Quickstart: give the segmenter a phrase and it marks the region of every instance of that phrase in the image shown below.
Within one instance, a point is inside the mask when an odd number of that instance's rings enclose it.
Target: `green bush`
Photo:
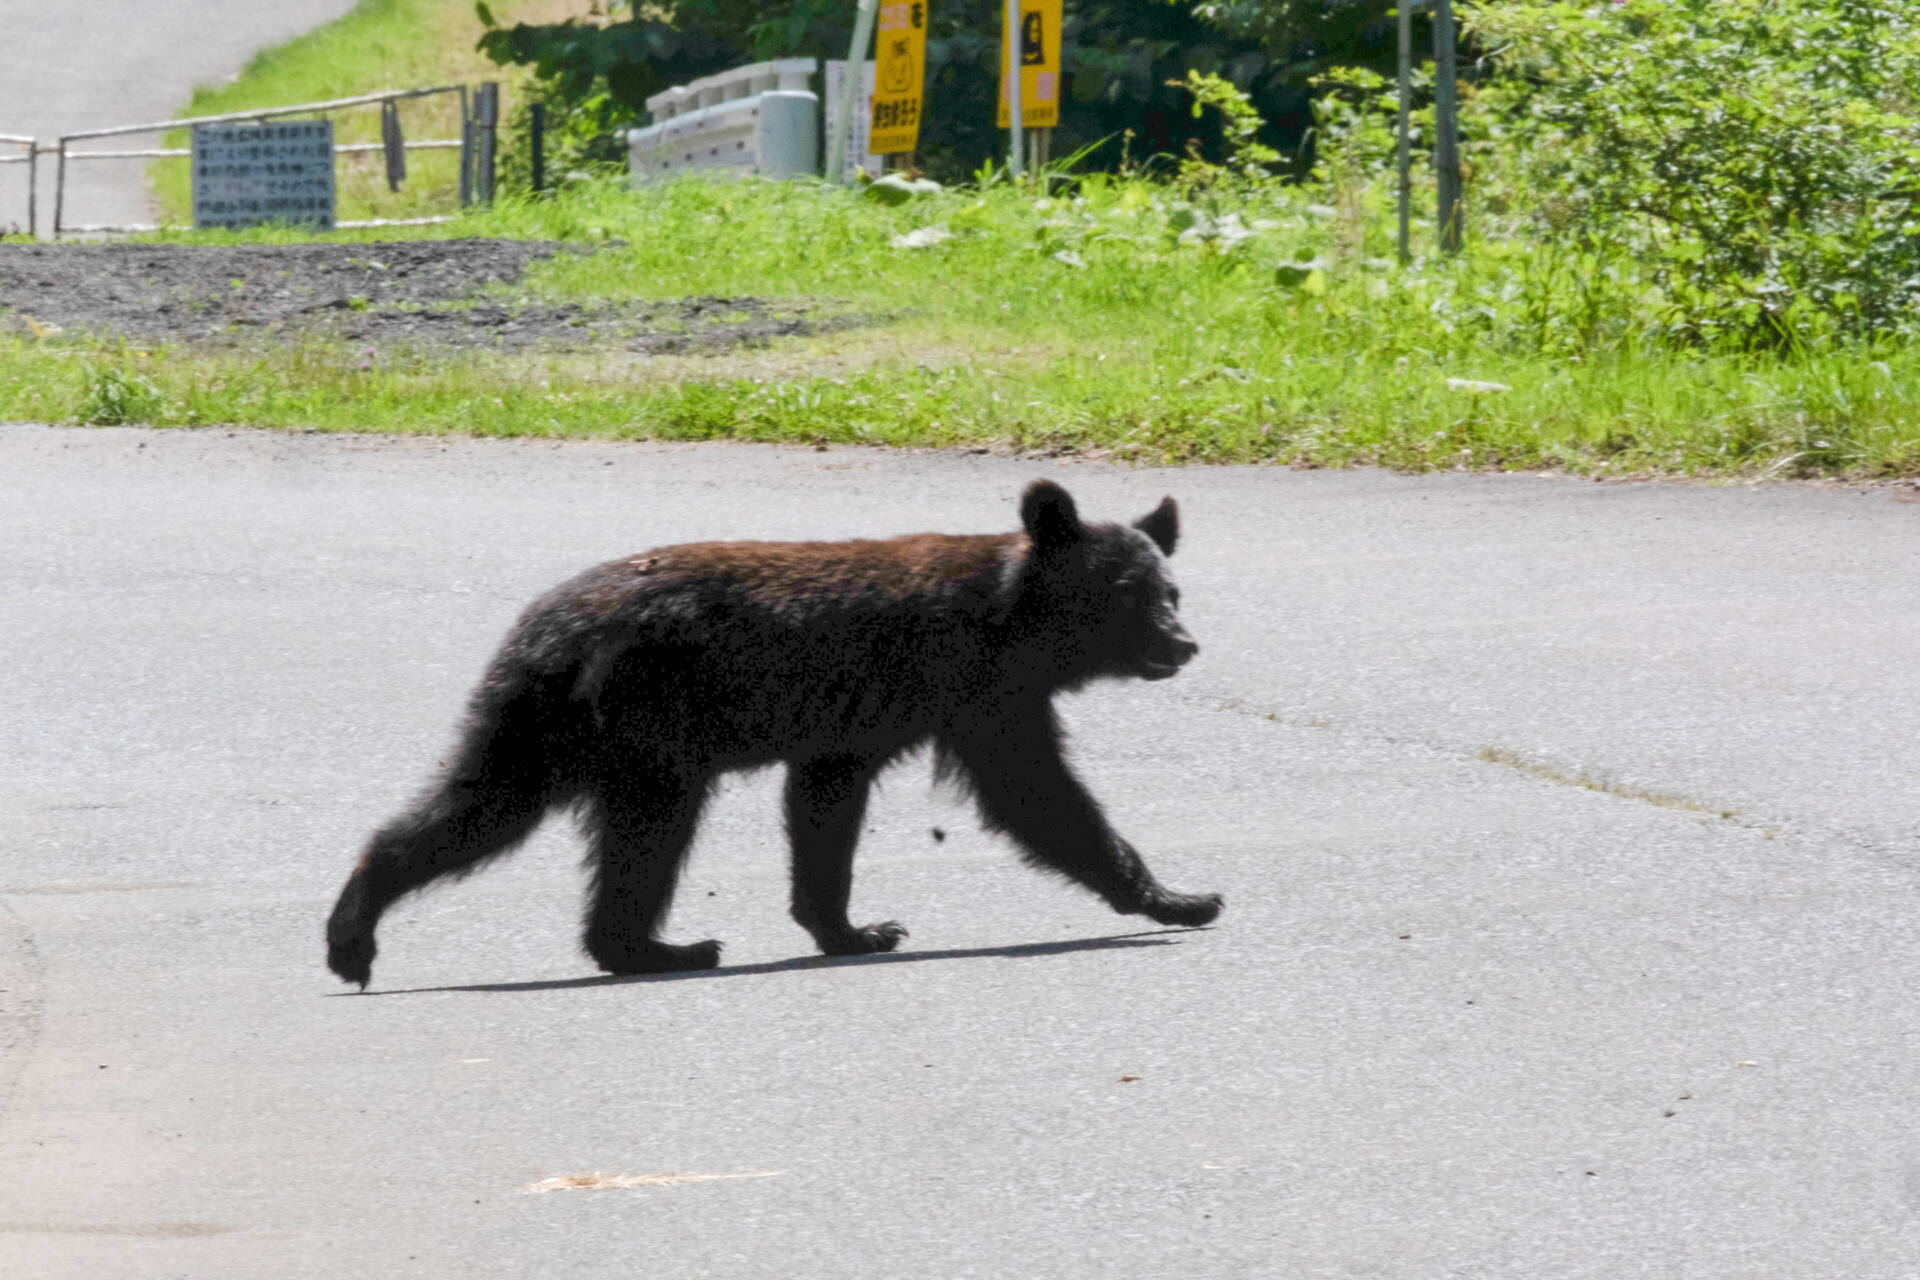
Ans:
[[[1470,10],[1469,28],[1487,54],[1480,93],[1467,99],[1468,128],[1499,139],[1483,154],[1509,192],[1520,191],[1534,229],[1600,261],[1634,260],[1653,266],[1650,283],[1672,339],[1776,345],[1920,329],[1920,23],[1913,7],[1884,0],[1620,0],[1600,6],[1509,0]]]

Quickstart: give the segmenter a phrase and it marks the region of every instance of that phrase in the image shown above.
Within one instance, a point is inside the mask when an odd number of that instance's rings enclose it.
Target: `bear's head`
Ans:
[[[1082,522],[1072,497],[1057,483],[1036,480],[1022,495],[1021,514],[1029,545],[1022,592],[1023,618],[1054,679],[1065,685],[1103,676],[1157,680],[1174,676],[1199,650],[1177,616],[1179,593],[1167,564],[1178,540],[1178,507],[1171,497],[1130,525]]]

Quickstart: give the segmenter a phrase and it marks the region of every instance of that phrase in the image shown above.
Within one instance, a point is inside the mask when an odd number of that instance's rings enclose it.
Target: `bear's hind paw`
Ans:
[[[846,956],[890,952],[894,950],[900,940],[908,936],[908,930],[897,921],[887,921],[860,928],[851,928],[841,934],[816,938],[822,953],[831,956]]]
[[[591,954],[600,968],[611,975],[626,976],[712,969],[719,966],[723,945],[717,940],[709,939],[694,944],[676,945],[654,941],[638,947],[604,948]]]
[[[327,961],[328,968],[344,982],[355,984],[364,992],[370,981],[372,963],[376,954],[376,947],[372,936],[355,937],[330,940]]]

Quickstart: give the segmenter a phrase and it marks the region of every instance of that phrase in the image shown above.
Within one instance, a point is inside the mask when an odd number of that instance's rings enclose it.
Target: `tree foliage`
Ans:
[[[1196,17],[1236,37],[1254,41],[1281,63],[1285,73],[1295,80],[1311,76],[1333,66],[1384,65],[1394,59],[1393,0],[1201,0],[1192,7]]]

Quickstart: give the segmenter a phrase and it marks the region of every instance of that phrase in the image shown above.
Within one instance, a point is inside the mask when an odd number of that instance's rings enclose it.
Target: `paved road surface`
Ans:
[[[48,144],[65,132],[166,120],[176,114],[199,83],[220,83],[238,72],[251,54],[330,21],[354,6],[349,0],[0,0],[0,134],[35,136]],[[68,219],[80,223],[121,225],[150,221],[143,160],[75,164],[69,174]],[[25,166],[0,166],[0,228],[26,225]],[[42,233],[50,229],[54,190],[52,157],[42,157],[38,218]],[[121,150],[157,146],[157,135],[137,135]]]
[[[422,441],[0,427],[0,1033],[0,1247],[9,1275],[56,1277],[592,1276],[1829,1278],[1920,1275],[1920,789],[1920,508],[1889,493],[1238,469],[1168,472],[835,450]],[[1225,893],[1229,910],[1210,931],[1147,931],[1030,872],[905,765],[871,814],[855,914],[902,917],[914,935],[896,957],[817,963],[787,919],[773,774],[730,785],[696,850],[673,933],[728,939],[727,968],[694,978],[600,981],[576,951],[577,844],[555,823],[520,858],[391,914],[372,992],[348,994],[321,969],[320,922],[363,837],[433,768],[468,683],[529,596],[593,560],[675,539],[1005,529],[1020,485],[1039,472],[1063,478],[1093,513],[1135,515],[1168,490],[1184,501],[1187,539],[1176,559],[1201,658],[1173,682],[1093,690],[1068,704],[1082,770],[1170,885]],[[711,1182],[527,1194],[543,1178],[718,1174]]]

